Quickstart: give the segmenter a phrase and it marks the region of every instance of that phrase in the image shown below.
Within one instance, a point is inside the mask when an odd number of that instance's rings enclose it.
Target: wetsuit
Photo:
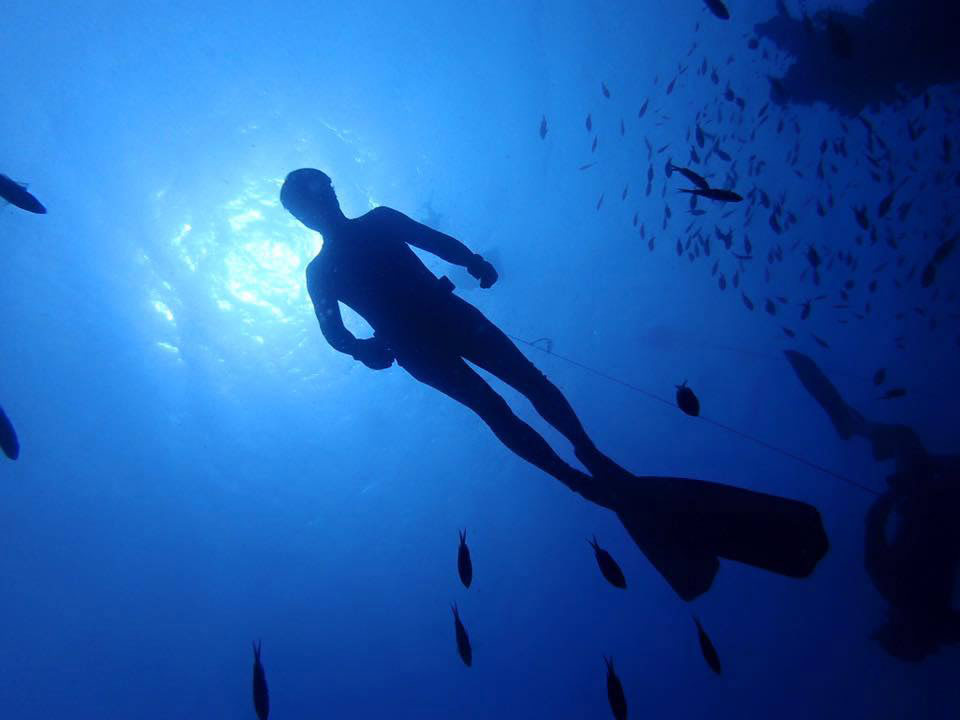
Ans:
[[[437,389],[476,412],[510,450],[581,493],[590,478],[564,463],[537,432],[513,414],[506,402],[466,361],[486,370],[528,397],[539,414],[573,443],[579,457],[593,471],[602,460],[562,393],[522,354],[512,341],[477,309],[452,293],[455,286],[447,279],[434,276],[409,246],[417,247],[480,276],[484,261],[455,239],[416,222],[397,211],[382,206],[350,222],[334,237],[326,238],[322,250],[307,268],[307,285],[323,335],[332,347],[374,367],[387,367],[393,357],[412,377]],[[374,339],[358,340],[344,326],[337,302],[342,302],[366,319],[375,331]],[[387,362],[367,361],[378,356]]]

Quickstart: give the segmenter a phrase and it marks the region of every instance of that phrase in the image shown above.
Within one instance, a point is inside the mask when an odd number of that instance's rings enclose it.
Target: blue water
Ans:
[[[753,26],[776,15],[775,2],[733,3],[730,22],[715,21],[700,2],[488,3],[116,3],[13,3],[0,23],[0,171],[26,183],[50,210],[46,217],[0,207],[0,402],[18,429],[22,457],[0,463],[0,701],[4,718],[252,718],[250,642],[261,638],[274,718],[609,718],[603,656],[613,656],[634,718],[949,718],[960,713],[956,646],[913,664],[891,658],[870,637],[887,610],[863,569],[863,517],[874,496],[814,468],[526,345],[521,347],[566,394],[599,446],[633,472],[709,479],[809,502],[820,509],[832,548],[811,578],[796,581],[725,561],[712,590],[688,606],[656,573],[617,521],[506,451],[477,417],[394,367],[378,374],[327,347],[317,327],[302,274],[323,241],[284,212],[277,195],[286,172],[305,165],[329,172],[348,217],[386,204],[458,238],[494,263],[502,278],[490,291],[433,257],[424,261],[505,330],[520,339],[551,338],[554,351],[667,400],[685,378],[700,396],[704,416],[870,487],[882,489],[892,466],[874,462],[864,440],[842,441],[782,358],[790,346],[813,356],[853,406],[877,421],[908,423],[938,453],[956,449],[957,257],[940,268],[937,300],[917,282],[958,201],[956,170],[937,155],[944,133],[958,145],[955,89],[932,86],[929,111],[920,97],[863,111],[891,147],[913,209],[905,221],[891,220],[900,245],[855,246],[854,204],[875,207],[888,188],[869,179],[863,125],[821,103],[772,109],[753,141],[723,141],[738,162],[742,191],[758,185],[796,215],[797,223],[776,237],[764,213],[700,203],[708,215],[690,218],[678,178],[662,174],[667,156],[685,163],[696,112],[708,107],[704,128],[745,138],[788,60],[770,42],[748,51]],[[800,322],[798,302],[819,293],[802,274],[810,241],[859,254],[857,307],[872,266],[906,257],[904,268],[885,272],[865,319],[832,308],[847,273],[824,273],[825,300]],[[748,233],[756,256],[741,282],[757,309],[747,312],[737,289],[719,290],[710,266],[721,257],[728,281],[737,266],[714,236],[711,258],[678,256],[674,247],[691,221],[734,230],[738,250]],[[826,189],[814,176],[821,139],[846,136],[849,153],[830,177],[837,207],[821,219],[813,208]],[[604,583],[585,539],[596,533],[629,579],[626,593]],[[515,409],[573,463],[571,449],[516,393],[494,382]],[[713,676],[700,655],[690,611],[700,616],[724,662],[724,676]],[[457,530],[465,526],[473,555],[474,583],[465,591],[456,576]],[[449,605],[456,601],[473,643],[473,668],[458,660]],[[870,379],[878,366],[909,393],[883,402]],[[742,128],[722,96],[723,124],[714,110],[728,83],[747,104]],[[646,137],[654,149],[654,192],[646,195]],[[766,254],[779,243],[786,256],[765,282]],[[920,115],[928,133],[911,144],[905,122]],[[696,72],[705,56],[721,76],[718,86]],[[748,155],[767,161],[761,176],[746,177]],[[370,329],[347,309],[346,326],[362,337]],[[728,167],[714,156],[706,168],[719,183]],[[771,318],[763,301],[789,298]]]

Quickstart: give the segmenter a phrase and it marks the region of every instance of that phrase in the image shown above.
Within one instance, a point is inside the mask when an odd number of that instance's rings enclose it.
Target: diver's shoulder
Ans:
[[[357,220],[379,223],[384,223],[395,222],[408,219],[403,213],[387,206],[377,206],[369,211]]]

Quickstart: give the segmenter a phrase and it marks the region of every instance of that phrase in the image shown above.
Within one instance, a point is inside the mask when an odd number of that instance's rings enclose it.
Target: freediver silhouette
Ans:
[[[324,236],[322,249],[306,268],[307,286],[322,333],[331,346],[376,370],[389,368],[394,361],[417,380],[431,386],[477,413],[507,448],[589,500],[615,512],[642,551],[682,598],[689,600],[709,590],[722,556],[796,578],[808,576],[829,548],[818,511],[803,503],[722,485],[683,478],[633,476],[602,454],[591,440],[564,395],[523,354],[506,335],[474,307],[456,295],[451,281],[434,276],[409,247],[418,247],[468,271],[486,289],[499,279],[493,265],[458,241],[385,206],[350,220],[341,211],[330,177],[318,170],[305,168],[290,172],[281,188],[281,203],[296,219]],[[589,475],[566,464],[534,429],[522,421],[468,362],[484,369],[527,396],[539,414],[569,440]],[[338,303],[351,307],[375,329],[373,338],[357,339],[344,327]]]
[[[960,644],[960,613],[952,607],[960,553],[960,455],[935,455],[928,452],[916,432],[906,425],[878,423],[869,420],[845,402],[839,391],[810,357],[788,350],[787,358],[804,387],[825,411],[841,439],[863,437],[870,443],[873,456],[878,461],[895,460],[895,473],[887,478],[888,488],[873,502],[866,515],[864,565],[872,583],[890,606],[888,620],[874,632],[874,637],[889,654],[907,661],[919,661],[938,650],[942,644]]]

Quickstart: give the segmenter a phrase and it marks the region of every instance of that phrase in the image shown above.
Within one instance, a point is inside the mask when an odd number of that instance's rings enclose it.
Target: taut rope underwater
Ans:
[[[880,491],[865,485],[790,451],[713,419],[700,415],[698,419],[800,463],[816,471],[840,481],[867,493],[877,496],[883,495]],[[607,373],[560,354],[553,351],[553,343],[548,337],[530,341],[508,334],[512,340],[557,358],[573,366],[591,373],[613,383],[623,386],[652,400],[658,401],[672,408],[678,407],[674,402]]]

